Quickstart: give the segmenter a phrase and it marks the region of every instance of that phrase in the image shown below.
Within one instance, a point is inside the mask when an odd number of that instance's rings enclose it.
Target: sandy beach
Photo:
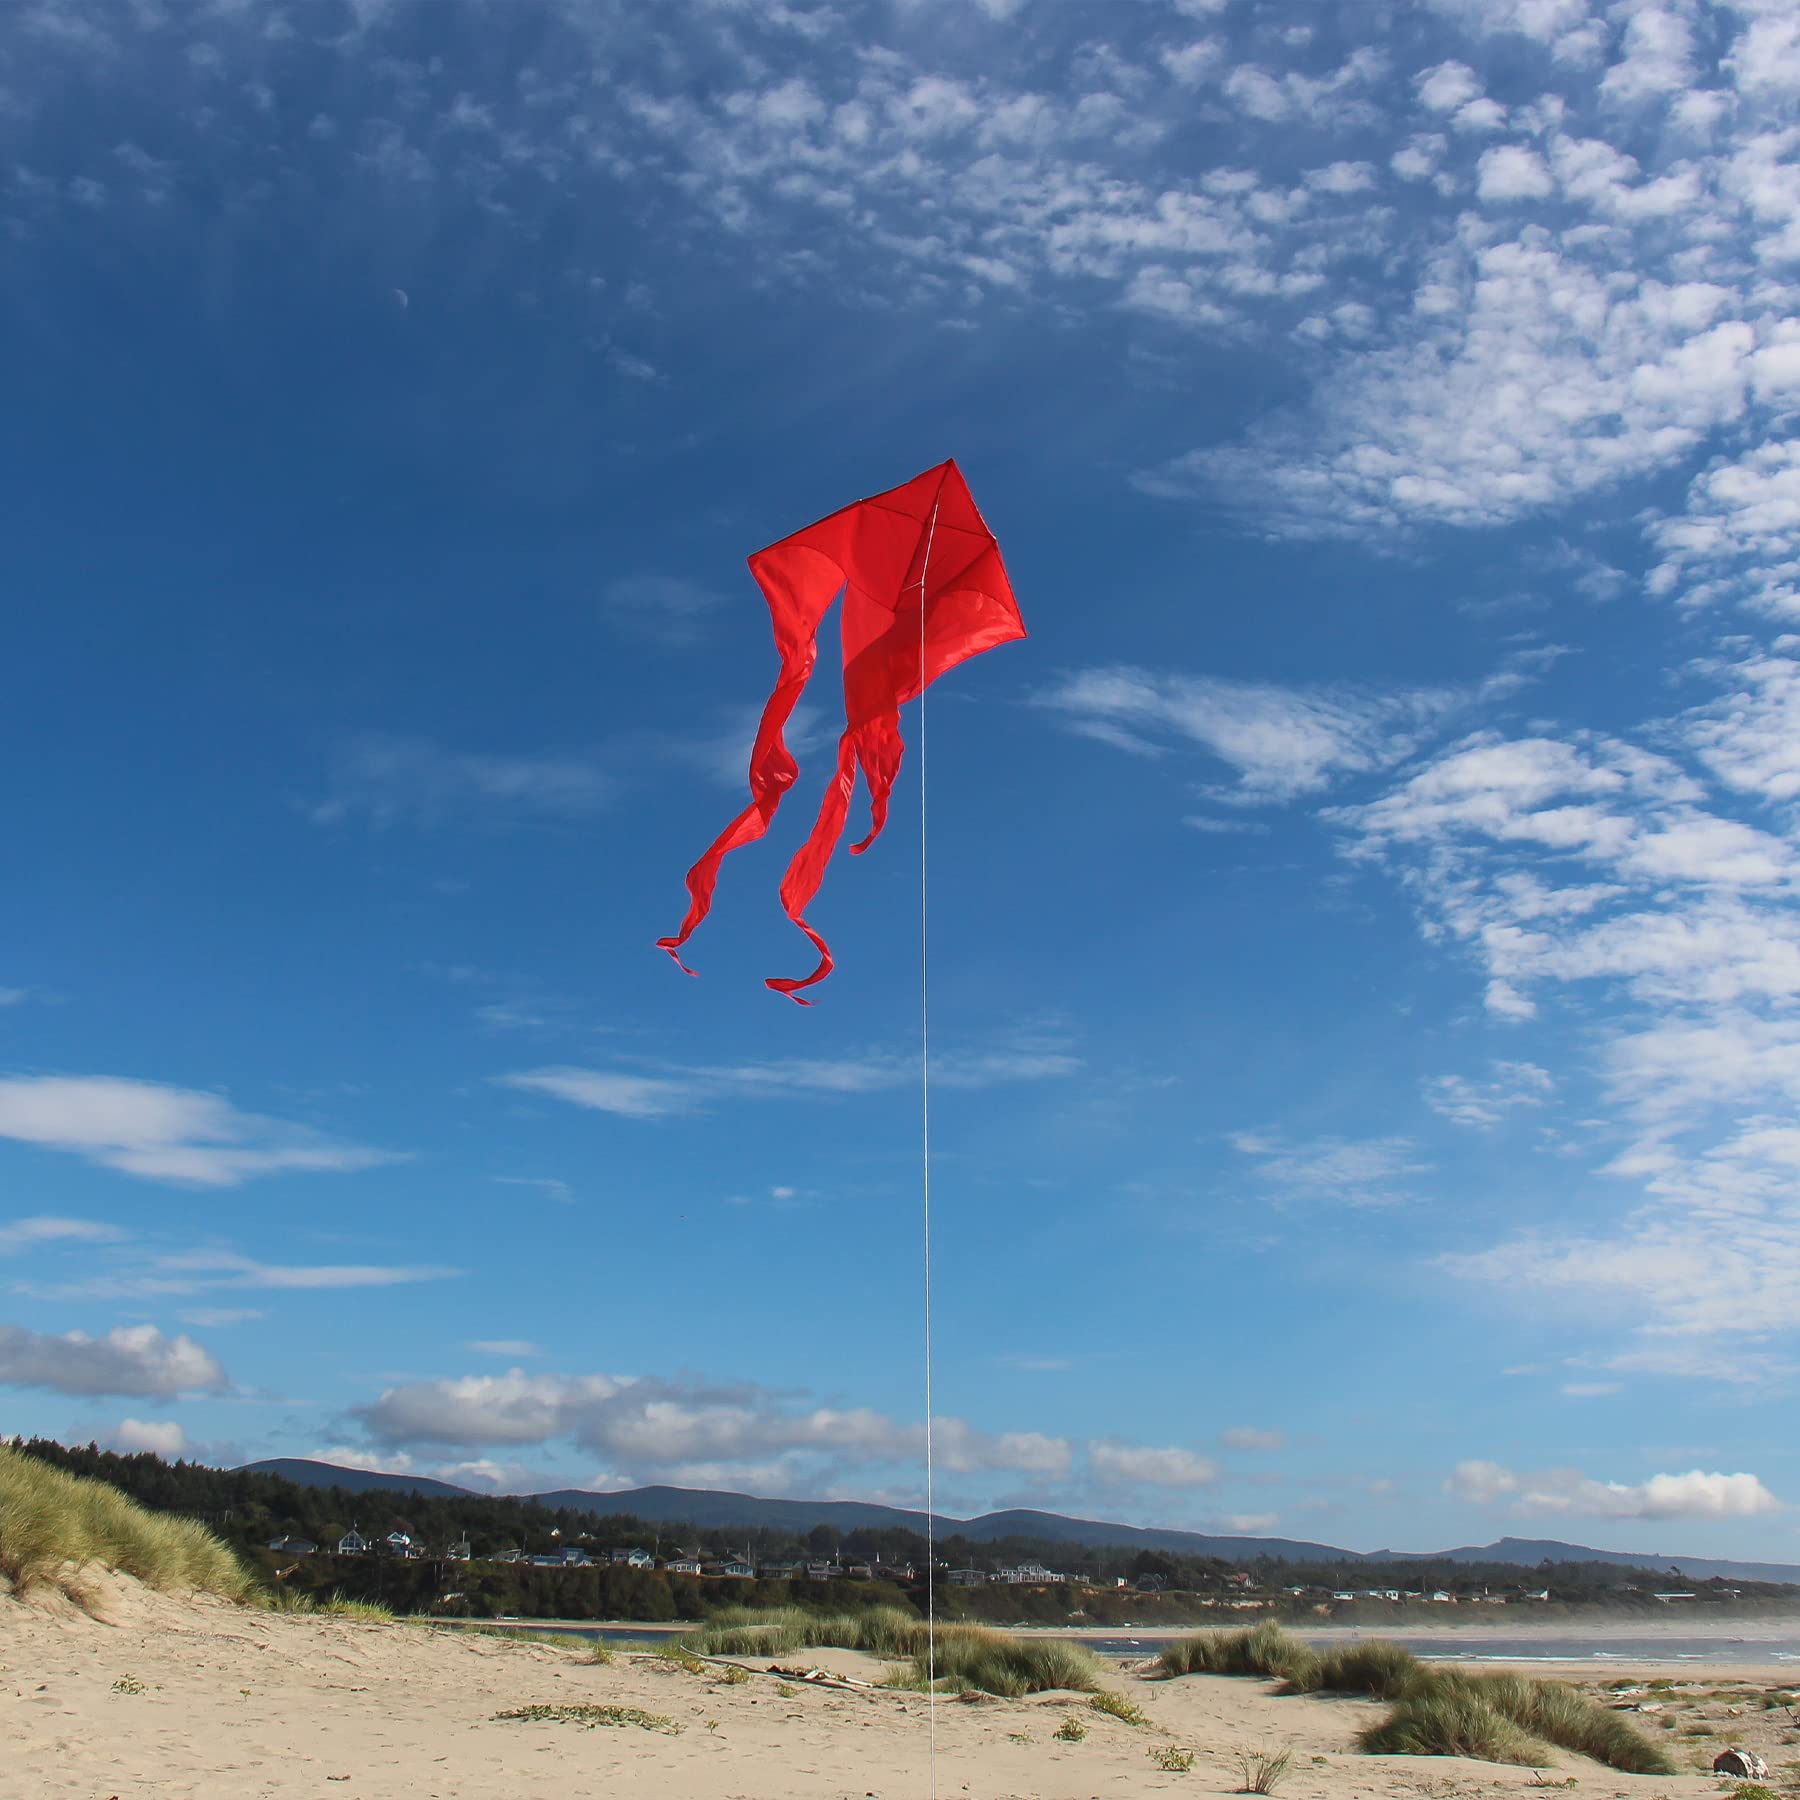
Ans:
[[[694,1672],[644,1654],[595,1665],[573,1649],[405,1624],[272,1614],[217,1601],[160,1596],[123,1577],[93,1577],[93,1617],[55,1596],[0,1601],[0,1700],[7,1712],[0,1795],[102,1800],[197,1796],[229,1800],[335,1794],[453,1800],[653,1794],[677,1800],[879,1800],[928,1792],[929,1703],[917,1694],[782,1679],[757,1661]],[[1354,1733],[1384,1710],[1373,1701],[1275,1695],[1268,1681],[1206,1677],[1151,1683],[1127,1667],[1114,1684],[1141,1704],[1151,1723],[1136,1727],[1098,1713],[1079,1695],[936,1703],[939,1792],[998,1800],[1089,1800],[1105,1795],[1233,1793],[1241,1784],[1234,1753],[1292,1749],[1294,1761],[1278,1792],[1302,1800],[1526,1793],[1534,1772],[1449,1758],[1372,1758],[1354,1750]],[[1773,1688],[1794,1671],[1746,1667],[1742,1672],[1662,1670],[1683,1687],[1660,1690],[1646,1704],[1699,1722],[1676,1729],[1647,1714],[1689,1766],[1717,1746],[1698,1730],[1736,1731],[1786,1779],[1800,1742],[1785,1712],[1756,1713],[1728,1692],[1735,1682]],[[1697,1797],[1718,1792],[1712,1776],[1631,1777],[1561,1753],[1547,1766],[1586,1795]],[[649,1723],[598,1726],[549,1717],[502,1719],[520,1708],[635,1708]],[[804,1665],[853,1681],[879,1681],[884,1666],[855,1652],[805,1651]],[[1191,1771],[1163,1771],[1149,1753],[1170,1745],[1193,1751]],[[1080,1742],[1059,1741],[1052,1733],[1072,1715],[1086,1728]],[[1648,1669],[1604,1672],[1609,1681],[1658,1678]]]

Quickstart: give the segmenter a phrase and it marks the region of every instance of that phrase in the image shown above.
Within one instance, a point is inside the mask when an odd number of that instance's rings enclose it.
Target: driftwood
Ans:
[[[790,1681],[805,1682],[813,1685],[862,1691],[874,1691],[876,1684],[852,1677],[837,1675],[818,1668],[809,1669],[771,1664],[766,1672]]]

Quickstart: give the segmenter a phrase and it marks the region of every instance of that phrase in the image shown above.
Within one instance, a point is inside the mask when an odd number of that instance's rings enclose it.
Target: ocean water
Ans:
[[[1577,1631],[1547,1631],[1510,1637],[1441,1633],[1414,1635],[1367,1632],[1353,1635],[1400,1643],[1426,1661],[1445,1660],[1506,1663],[1569,1662],[1596,1664],[1690,1663],[1697,1666],[1756,1663],[1800,1665],[1800,1630],[1784,1629],[1741,1635],[1608,1637],[1586,1636]],[[640,1628],[508,1620],[491,1622],[510,1629],[553,1637],[598,1638],[611,1642],[642,1640],[651,1635]],[[1178,1632],[1084,1636],[1079,1640],[1102,1656],[1123,1659],[1153,1656],[1163,1642],[1186,1634]],[[1319,1648],[1353,1641],[1352,1635],[1340,1631],[1323,1638],[1297,1634]]]

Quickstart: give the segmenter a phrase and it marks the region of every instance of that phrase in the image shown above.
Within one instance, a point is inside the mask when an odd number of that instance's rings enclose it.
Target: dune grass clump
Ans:
[[[349,1597],[340,1592],[333,1592],[327,1599],[317,1604],[316,1611],[324,1615],[364,1622],[392,1623],[396,1619],[393,1609],[385,1603]]]
[[[1413,1653],[1398,1644],[1374,1641],[1330,1649],[1299,1665],[1287,1678],[1286,1691],[1365,1694],[1377,1699],[1394,1700],[1428,1674],[1425,1667]]]
[[[1470,1677],[1483,1697],[1508,1719],[1532,1735],[1628,1774],[1672,1775],[1676,1768],[1662,1749],[1645,1738],[1621,1716],[1596,1704],[1566,1682],[1499,1673]]]
[[[1477,1693],[1460,1686],[1431,1684],[1400,1699],[1387,1718],[1359,1733],[1359,1745],[1367,1754],[1457,1756],[1484,1761],[1531,1766],[1547,1762],[1546,1750]]]
[[[1272,1796],[1291,1766],[1293,1754],[1291,1747],[1277,1752],[1259,1750],[1239,1752],[1234,1759],[1239,1778],[1238,1793]]]
[[[1105,1670],[1098,1657],[1083,1645],[1049,1639],[1018,1639],[1001,1632],[972,1627],[952,1627],[939,1632],[936,1660],[937,1674],[954,1688],[1010,1697],[1055,1690],[1090,1692],[1097,1690]],[[923,1676],[928,1659],[923,1647],[913,1657],[914,1668]]]
[[[1295,1685],[1296,1691],[1311,1691],[1317,1685],[1316,1672],[1320,1659],[1316,1653],[1269,1621],[1245,1630],[1203,1633],[1165,1645],[1157,1658],[1158,1672],[1164,1679],[1193,1674],[1278,1677]]]
[[[1374,1754],[1460,1755],[1501,1762],[1544,1763],[1544,1744],[1552,1744],[1630,1774],[1671,1775],[1677,1770],[1665,1752],[1640,1734],[1620,1716],[1601,1707],[1565,1683],[1498,1672],[1478,1674],[1422,1669],[1417,1679],[1400,1695],[1390,1717],[1362,1734],[1361,1747]]]
[[[896,1607],[881,1607],[837,1615],[810,1613],[797,1607],[766,1610],[726,1609],[685,1638],[697,1654],[715,1656],[749,1656],[780,1655],[811,1647],[833,1647],[857,1650],[891,1660],[913,1656],[926,1643],[926,1622]]]
[[[19,1593],[39,1584],[54,1587],[80,1602],[79,1569],[92,1564],[130,1575],[161,1591],[211,1594],[242,1603],[257,1591],[250,1573],[226,1546],[196,1521],[144,1509],[109,1484],[74,1476],[7,1446],[0,1446],[0,1571]]]

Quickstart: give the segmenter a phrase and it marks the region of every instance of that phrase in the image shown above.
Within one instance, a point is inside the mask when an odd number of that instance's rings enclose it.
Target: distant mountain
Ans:
[[[376,1491],[406,1492],[434,1498],[474,1497],[474,1491],[427,1477],[391,1474],[347,1468],[307,1459],[275,1458],[242,1465],[242,1472],[269,1475],[303,1486],[316,1487],[336,1487],[357,1493]]]
[[[1428,1560],[1535,1567],[1542,1563],[1601,1562],[1663,1573],[1675,1567],[1693,1581],[1712,1577],[1800,1584],[1800,1566],[1601,1550],[1554,1540],[1502,1539],[1493,1544],[1433,1552],[1378,1551],[1365,1554],[1308,1541],[1204,1534],[1176,1529],[1132,1526],[1017,1508],[966,1519],[935,1517],[936,1533],[985,1543],[1007,1538],[1029,1538],[1072,1545],[1158,1549],[1245,1563],[1264,1557],[1289,1561],[1363,1563]],[[630,1515],[651,1523],[690,1524],[705,1531],[763,1528],[800,1535],[822,1523],[842,1530],[905,1530],[924,1534],[924,1513],[862,1502],[767,1499],[730,1492],[653,1486],[608,1492],[566,1489],[513,1497],[556,1509],[585,1511],[596,1516]],[[471,1490],[423,1477],[379,1474],[303,1459],[273,1459],[245,1465],[246,1472],[271,1474],[303,1485],[409,1492],[436,1497],[479,1497]]]
[[[1524,1540],[1508,1537],[1488,1546],[1464,1547],[1430,1554],[1431,1559],[1461,1563],[1498,1562],[1534,1566],[1542,1562],[1590,1561],[1638,1568],[1663,1574],[1677,1568],[1683,1577],[1698,1580],[1714,1578],[1791,1583],[1800,1581],[1800,1567],[1783,1564],[1697,1558],[1673,1554],[1619,1552],[1579,1547],[1553,1540]],[[1422,1560],[1422,1553],[1380,1552],[1375,1554],[1395,1560]]]

